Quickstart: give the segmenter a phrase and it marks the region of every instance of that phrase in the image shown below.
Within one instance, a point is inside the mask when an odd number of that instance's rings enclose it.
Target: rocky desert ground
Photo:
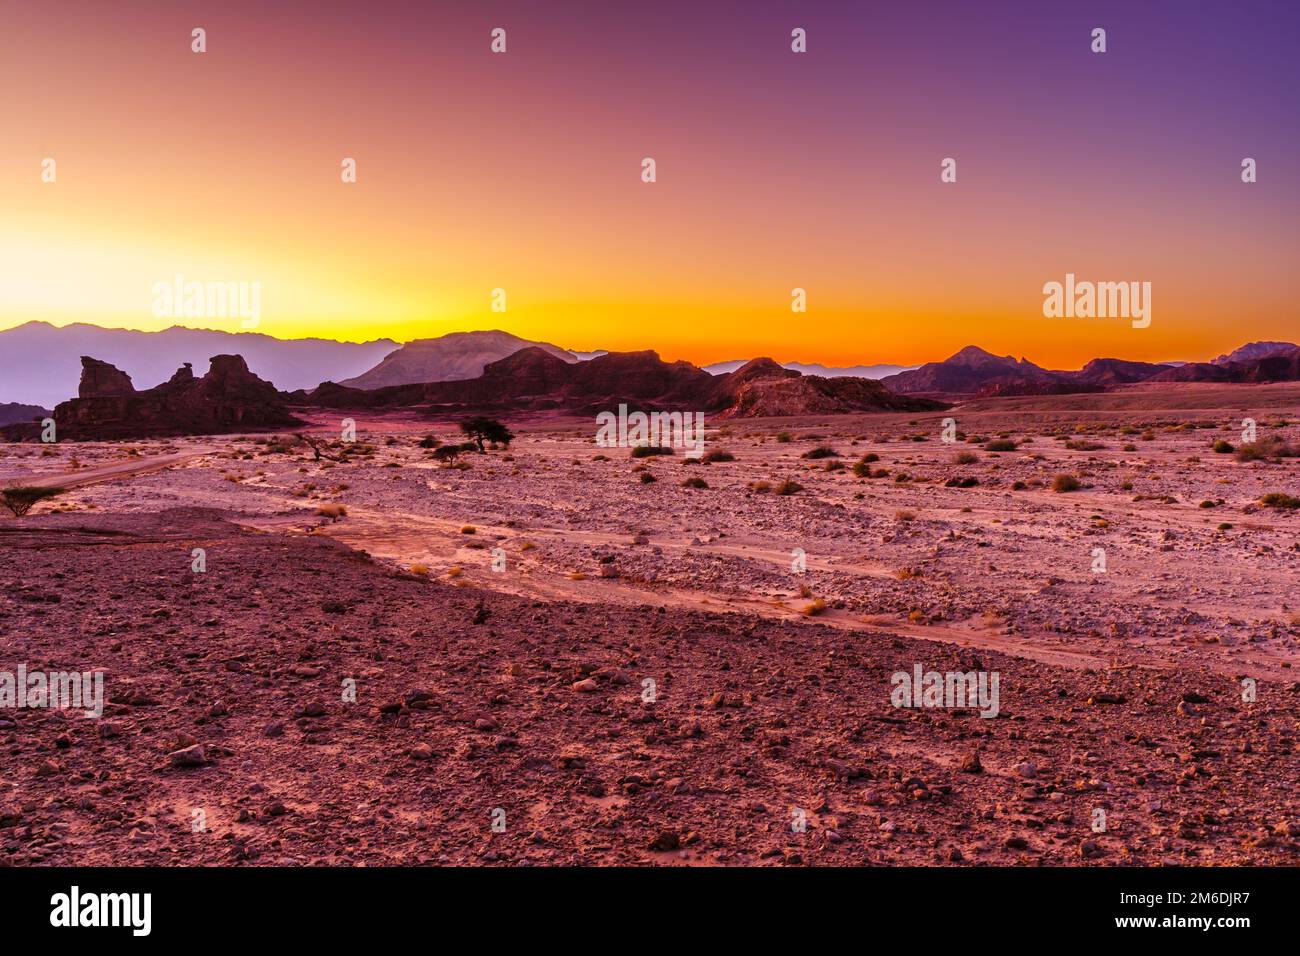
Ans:
[[[99,720],[48,708],[0,710],[0,861],[12,864],[370,864],[1203,865],[1300,863],[1297,737],[1300,614],[1293,591],[1300,565],[1300,458],[1249,453],[1300,442],[1300,387],[1189,385],[1084,395],[976,401],[940,412],[710,422],[705,461],[595,446],[591,419],[511,419],[512,445],[438,462],[424,438],[454,439],[455,424],[399,414],[313,413],[312,434],[332,444],[325,459],[288,435],[213,436],[162,441],[0,445],[0,483],[66,486],[22,519],[0,518],[0,669],[103,670],[108,706]],[[894,707],[891,676],[921,670],[998,673],[1000,710]],[[344,414],[355,419],[356,441],[342,442]]]

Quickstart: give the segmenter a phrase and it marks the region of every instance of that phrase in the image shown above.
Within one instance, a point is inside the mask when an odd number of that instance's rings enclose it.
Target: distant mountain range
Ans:
[[[360,375],[345,379],[338,384],[351,388],[370,389],[421,383],[472,379],[481,375],[486,365],[530,347],[539,348],[566,362],[579,362],[579,356],[551,344],[526,340],[500,330],[456,332],[434,338],[415,340],[388,354],[379,364]]]
[[[1093,359],[1078,371],[1047,370],[1023,358],[1000,357],[974,346],[967,346],[944,361],[928,363],[916,369],[883,378],[880,382],[898,394],[923,395],[948,398],[960,396],[988,397],[1097,391],[1144,382],[1262,382],[1300,379],[1295,369],[1300,358],[1300,346],[1283,343],[1251,343],[1210,363],[1149,363],[1110,358]]]
[[[552,410],[586,414],[616,410],[621,403],[641,411],[702,411],[718,418],[818,414],[890,410],[929,410],[947,407],[941,402],[893,394],[877,382],[866,378],[805,376],[765,358],[754,359],[734,371],[716,375],[683,361],[665,362],[653,351],[608,353],[580,362],[560,357],[541,347],[530,347],[488,364],[478,378],[362,390],[332,383],[288,396],[291,403],[336,408],[390,409],[419,407],[435,414],[452,414]]]
[[[885,406],[881,393],[857,383],[878,381],[891,394],[948,401],[966,398],[1099,391],[1151,382],[1264,382],[1299,379],[1300,347],[1286,342],[1252,342],[1209,362],[1153,363],[1111,358],[1095,358],[1077,371],[1048,370],[1024,358],[998,356],[971,345],[944,360],[919,366],[863,365],[839,368],[767,359],[721,362],[702,369],[685,362],[664,363],[655,352],[574,352],[549,343],[530,341],[500,330],[459,332],[400,345],[387,338],[357,345],[321,339],[281,340],[257,333],[236,333],[175,327],[151,333],[78,324],[59,328],[39,321],[0,332],[0,400],[19,406],[0,411],[0,422],[29,421],[75,393],[83,355],[111,364],[145,388],[166,380],[177,367],[204,361],[213,354],[243,356],[250,373],[307,403],[386,407],[430,401],[456,405],[492,403],[493,397],[457,383],[485,382],[495,389],[500,403],[555,408],[604,407],[621,394],[642,402],[652,399],[710,401],[702,410],[751,409],[744,414],[791,415]],[[605,379],[613,368],[628,376],[646,376],[646,381]],[[502,382],[503,370],[526,376],[517,383]],[[500,363],[526,352],[520,363]],[[710,391],[715,383],[727,394]],[[543,365],[533,352],[548,357]]]
[[[811,364],[796,362],[780,363],[783,368],[800,372],[805,375],[813,375],[825,377],[855,377],[878,379],[917,367],[882,364],[865,366],[861,365],[845,367],[829,367],[819,364]],[[704,366],[704,370],[716,375],[732,372],[746,364],[748,360],[731,360]]]
[[[30,403],[50,408],[77,394],[82,355],[94,356],[117,366],[143,388],[166,381],[182,364],[203,365],[214,354],[237,354],[243,356],[252,372],[284,389],[309,388],[324,380],[348,378],[366,371],[400,346],[388,338],[359,344],[316,338],[284,340],[258,333],[192,329],[176,326],[156,332],[106,328],[78,322],[61,327],[35,321],[0,332],[0,401]]]

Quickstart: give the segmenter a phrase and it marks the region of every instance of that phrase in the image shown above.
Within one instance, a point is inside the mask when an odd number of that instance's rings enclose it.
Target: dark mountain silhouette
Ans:
[[[1153,382],[1210,382],[1254,384],[1271,382],[1300,380],[1300,347],[1293,347],[1288,351],[1268,354],[1252,360],[1221,363],[1190,363],[1174,368],[1167,369],[1147,380]]]
[[[1055,374],[1023,359],[1018,360],[1010,356],[1000,357],[974,346],[967,346],[944,361],[928,363],[915,370],[902,372],[879,380],[885,387],[898,394],[936,394],[949,395],[974,394],[987,387],[996,386],[1006,388],[1048,384],[1060,381]]]
[[[40,406],[16,403],[11,403],[0,404],[0,426],[23,422],[28,422],[45,418],[51,416],[51,411]]]
[[[45,322],[30,322],[0,333],[0,400],[30,403],[51,407],[77,393],[81,355],[94,355],[143,382],[161,382],[183,363],[197,364],[216,354],[242,354],[252,372],[287,389],[308,388],[325,379],[339,379],[362,373],[399,346],[388,338],[360,344],[313,338],[285,340],[254,332],[233,333],[176,326],[156,332],[106,328],[78,322],[58,328]]]
[[[1102,391],[1114,387],[1158,379],[1175,370],[1171,365],[1106,358],[1093,359],[1078,371],[1048,370],[1024,359],[996,356],[974,346],[968,346],[943,362],[929,363],[915,370],[884,378],[880,381],[890,390],[904,394],[957,397],[962,396],[986,397],[1061,394]]]
[[[250,372],[241,355],[218,355],[211,358],[209,372],[196,378],[189,363],[182,366],[165,383],[143,391],[134,390],[130,377],[112,365],[87,356],[81,358],[83,372],[76,398],[58,404],[53,413],[59,439],[115,439],[255,431],[303,424],[289,413],[275,386]],[[36,425],[12,425],[5,429],[7,437],[33,437],[39,429]]]
[[[379,364],[360,375],[342,380],[339,384],[352,388],[371,389],[410,384],[471,379],[481,376],[486,365],[529,347],[539,348],[566,362],[574,362],[579,359],[568,351],[547,343],[533,342],[499,330],[450,333],[439,337],[412,341],[384,357]]]
[[[924,410],[945,407],[940,403],[894,395],[870,379],[808,377],[782,367],[770,359],[754,359],[733,373],[715,376],[685,361],[663,362],[654,351],[610,352],[580,363],[567,362],[539,348],[527,348],[486,366],[482,375],[476,379],[360,390],[326,382],[311,393],[299,392],[290,397],[294,402],[338,408],[390,408],[424,406],[434,413],[501,412],[524,410],[558,410],[586,414],[615,409],[621,404],[643,411],[701,411],[724,417],[888,410]]]
[[[1068,377],[1071,381],[1104,386],[1127,384],[1143,381],[1168,369],[1169,366],[1151,363],[1109,358],[1092,359],[1079,372],[1064,372],[1056,374]]]

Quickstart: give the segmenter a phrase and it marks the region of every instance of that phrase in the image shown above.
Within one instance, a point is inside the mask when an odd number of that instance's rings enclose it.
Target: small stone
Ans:
[[[977,751],[973,751],[963,756],[960,765],[960,770],[966,773],[977,774],[982,773],[984,769]]]
[[[664,852],[673,851],[678,849],[680,845],[680,835],[674,831],[662,831],[650,845],[650,849],[657,851]]]
[[[209,761],[201,743],[173,751],[167,755],[171,765],[179,767],[190,767],[204,765]]]

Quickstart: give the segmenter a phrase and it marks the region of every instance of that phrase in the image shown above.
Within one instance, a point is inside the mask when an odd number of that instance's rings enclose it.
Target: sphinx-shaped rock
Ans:
[[[136,392],[129,375],[121,371],[111,364],[88,356],[81,356],[82,370],[78,393],[80,398],[90,398],[111,396],[130,395]]]

